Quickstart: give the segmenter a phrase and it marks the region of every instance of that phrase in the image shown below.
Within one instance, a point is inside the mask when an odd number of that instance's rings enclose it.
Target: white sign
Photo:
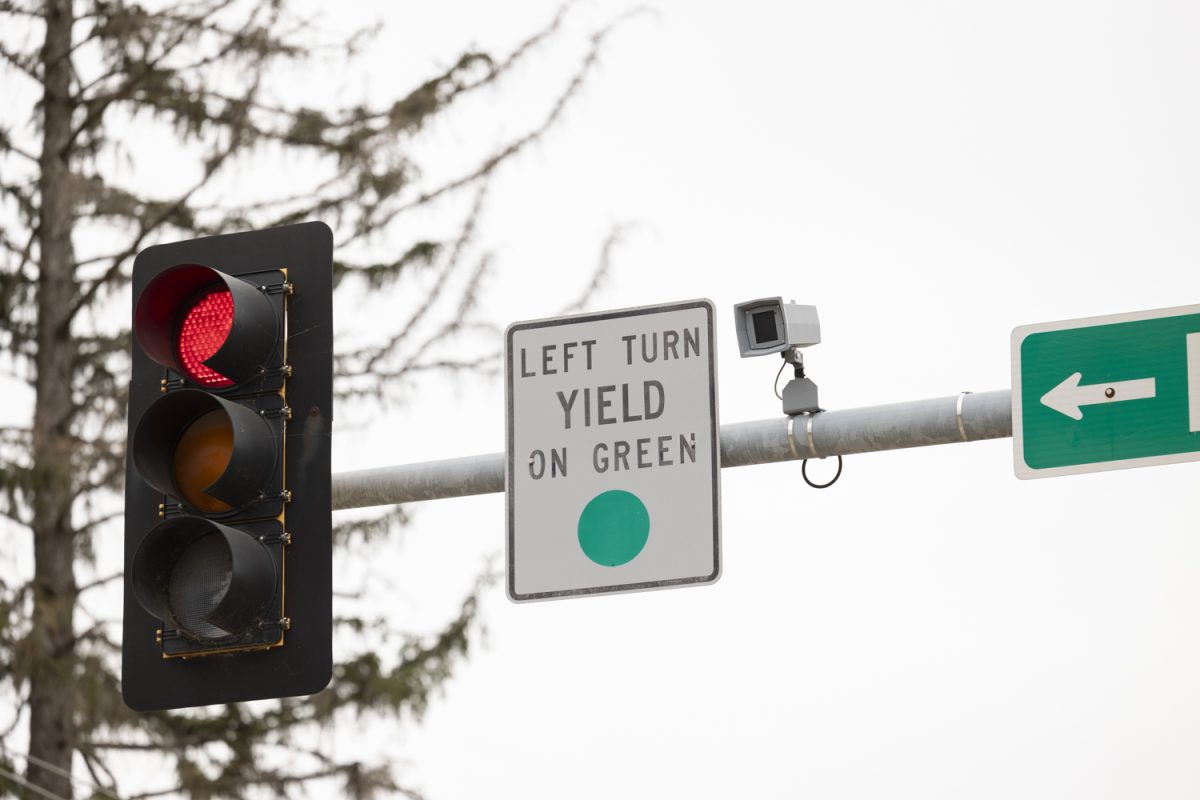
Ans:
[[[681,303],[518,323],[506,330],[507,434],[506,489],[507,513],[507,592],[514,602],[715,582],[720,574],[720,473],[713,304],[705,299]]]

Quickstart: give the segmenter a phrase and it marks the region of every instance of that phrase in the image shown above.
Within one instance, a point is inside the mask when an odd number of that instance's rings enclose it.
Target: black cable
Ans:
[[[815,484],[807,475],[807,464],[809,459],[804,459],[802,463],[802,477],[809,486],[816,489],[823,489],[828,488],[838,481],[842,472],[843,463],[842,456],[837,455],[838,465],[837,470],[833,478],[826,483],[822,484]]]

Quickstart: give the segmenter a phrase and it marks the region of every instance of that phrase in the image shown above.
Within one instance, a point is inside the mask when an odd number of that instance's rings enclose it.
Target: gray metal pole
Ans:
[[[1010,390],[1001,390],[876,406],[723,425],[720,432],[722,468],[801,459],[1008,437],[1012,435]],[[500,492],[504,490],[505,453],[481,455],[341,473],[332,476],[333,509],[347,509]]]

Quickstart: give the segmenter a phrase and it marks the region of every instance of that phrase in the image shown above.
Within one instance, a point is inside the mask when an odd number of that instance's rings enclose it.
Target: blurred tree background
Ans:
[[[0,420],[0,683],[0,792],[26,797],[290,796],[305,787],[340,796],[418,795],[389,765],[340,756],[317,742],[321,730],[365,718],[417,719],[478,635],[477,602],[485,575],[441,630],[417,636],[401,632],[364,597],[336,620],[335,676],[329,688],[314,697],[139,716],[123,707],[119,682],[119,574],[104,574],[94,541],[105,532],[118,543],[124,463],[130,268],[137,252],[155,243],[319,219],[335,230],[335,279],[341,291],[415,298],[389,317],[390,330],[358,330],[338,320],[338,423],[360,420],[403,398],[417,380],[479,367],[479,341],[492,353],[498,331],[479,306],[492,261],[475,234],[492,175],[552,129],[593,71],[612,25],[594,32],[534,123],[447,178],[428,178],[422,161],[437,149],[429,125],[452,114],[469,95],[521,91],[516,68],[560,34],[567,7],[507,53],[466,50],[407,92],[384,103],[308,104],[294,76],[316,60],[340,66],[378,32],[366,31],[339,39],[284,0],[200,0],[150,5],[111,0],[0,0],[0,370],[19,409]],[[335,545],[344,547],[391,535],[407,521],[402,508],[336,525]],[[578,308],[603,275],[616,233],[604,245],[581,297],[563,309]]]

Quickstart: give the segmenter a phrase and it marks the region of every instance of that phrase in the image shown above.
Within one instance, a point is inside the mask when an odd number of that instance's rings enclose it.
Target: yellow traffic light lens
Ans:
[[[222,410],[212,410],[197,418],[184,432],[175,448],[173,461],[175,483],[189,505],[204,513],[219,513],[231,510],[231,506],[220,500],[205,493],[205,489],[213,484],[226,470],[233,452],[233,429],[229,418]]]

